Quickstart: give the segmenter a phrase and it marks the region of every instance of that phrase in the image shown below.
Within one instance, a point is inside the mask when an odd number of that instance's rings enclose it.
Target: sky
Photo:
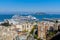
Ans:
[[[60,0],[0,0],[0,12],[8,12],[15,11],[19,11],[32,12],[60,12]]]

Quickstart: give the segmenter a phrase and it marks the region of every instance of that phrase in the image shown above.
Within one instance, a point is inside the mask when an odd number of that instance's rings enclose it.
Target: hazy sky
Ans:
[[[39,12],[60,12],[60,0],[0,0],[0,12],[11,11],[26,11]]]

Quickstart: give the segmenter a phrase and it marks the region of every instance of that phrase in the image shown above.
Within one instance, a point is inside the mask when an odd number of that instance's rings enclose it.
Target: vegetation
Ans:
[[[37,25],[34,25],[34,28],[31,30],[30,35],[31,33],[34,37],[34,38],[38,40],[43,40],[39,38],[38,39],[38,34],[33,35],[34,30],[35,29],[37,29]]]
[[[38,35],[34,35],[34,38],[37,39]]]
[[[4,21],[6,22],[0,24],[1,25],[6,27],[11,26],[11,23],[10,25],[8,20]]]
[[[52,36],[58,32],[56,30],[52,32],[51,31],[47,34],[49,35],[53,35]]]
[[[36,30],[37,25],[34,25],[33,29],[31,30],[30,34],[33,34],[34,30],[35,28]]]
[[[24,30],[23,32],[28,32],[28,30]]]
[[[50,32],[49,35],[49,36],[53,36],[55,33],[54,32]]]
[[[52,32],[50,31],[48,32],[48,36],[47,34],[48,39],[50,39],[58,32],[56,30]]]
[[[8,23],[3,23],[0,25],[8,27],[6,26],[12,26]]]
[[[39,38],[38,38],[37,40],[43,40]]]
[[[33,34],[34,30],[34,28],[33,28],[30,33],[31,34]]]
[[[34,37],[35,39],[40,40],[42,39],[38,38],[38,34],[33,35],[34,30],[35,29],[37,29],[37,25],[34,25],[34,28],[31,30],[30,35],[31,33]]]

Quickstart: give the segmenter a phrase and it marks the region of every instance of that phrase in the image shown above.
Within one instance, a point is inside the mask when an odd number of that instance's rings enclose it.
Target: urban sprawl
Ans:
[[[15,15],[10,19],[6,19],[2,22],[0,22],[0,40],[49,40],[56,35],[57,31],[60,31],[60,25],[59,20],[55,20],[49,19],[51,20],[47,19],[43,19],[42,21],[38,21],[40,20],[35,17],[30,15],[28,16],[23,16]],[[47,21],[44,21],[45,20]]]

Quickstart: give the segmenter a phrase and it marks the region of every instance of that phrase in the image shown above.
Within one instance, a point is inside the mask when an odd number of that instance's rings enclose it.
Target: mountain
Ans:
[[[48,13],[41,12],[37,12],[34,14],[39,15],[46,15]]]

